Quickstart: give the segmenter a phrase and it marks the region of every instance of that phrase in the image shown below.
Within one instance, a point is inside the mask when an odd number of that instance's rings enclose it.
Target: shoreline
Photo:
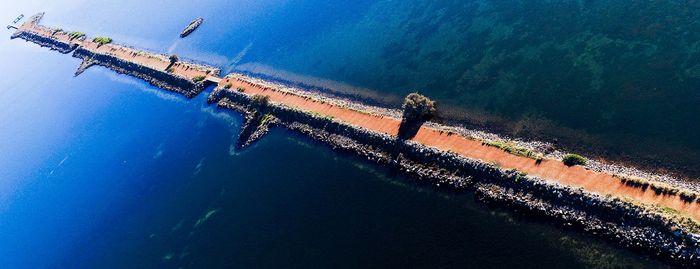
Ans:
[[[38,25],[43,13],[39,13],[19,28],[12,38],[20,38],[83,59],[76,75],[93,65],[100,65],[121,73],[140,78],[155,86],[182,94],[190,98],[200,93],[206,84],[217,84],[207,102],[244,114],[245,122],[236,147],[244,148],[262,137],[270,127],[279,126],[304,135],[340,151],[351,152],[378,164],[398,169],[421,181],[456,191],[471,191],[481,201],[494,203],[507,208],[523,210],[565,226],[572,226],[625,247],[639,250],[678,265],[700,266],[700,196],[690,190],[698,190],[696,185],[686,185],[664,178],[653,178],[647,182],[636,178],[637,169],[603,165],[594,161],[587,166],[566,166],[559,160],[564,152],[539,152],[548,147],[546,143],[509,140],[495,134],[429,122],[420,127],[414,137],[407,139],[397,138],[402,113],[398,110],[367,105],[348,99],[288,87],[284,85],[235,73],[219,78],[219,69],[189,62],[168,60],[167,56],[113,44],[100,44],[75,37],[64,32]],[[510,143],[519,149],[529,150],[526,157],[504,149],[499,143]],[[621,170],[635,175],[616,175]]]

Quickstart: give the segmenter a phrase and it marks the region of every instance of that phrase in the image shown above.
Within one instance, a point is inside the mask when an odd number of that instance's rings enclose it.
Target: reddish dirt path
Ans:
[[[395,135],[398,133],[399,121],[393,118],[383,117],[379,117],[344,108],[339,107],[301,96],[276,90],[272,88],[266,87],[246,81],[226,77],[219,84],[220,88],[228,83],[232,83],[232,89],[239,87],[245,88],[245,93],[251,95],[259,94],[269,96],[271,101],[284,104],[288,106],[297,108],[327,116],[331,116],[339,120],[369,129],[377,132]]]
[[[123,60],[137,64],[149,67],[156,70],[165,70],[168,66],[170,62],[167,56],[143,51],[115,44],[106,44],[98,47],[97,43],[90,41],[93,39],[87,39],[83,41],[79,40],[71,40],[70,36],[65,32],[61,32],[53,33],[53,29],[32,23],[30,20],[21,26],[17,31],[25,31],[56,39],[69,44],[77,44],[81,47],[91,51],[115,56]],[[208,74],[215,72],[215,69],[180,61],[179,61],[172,66],[173,70],[173,74],[190,80],[197,76],[202,76],[209,77]]]
[[[627,197],[646,204],[659,205],[676,209],[700,220],[700,205],[696,202],[686,203],[677,196],[657,195],[652,189],[643,190],[639,188],[627,186],[610,174],[588,170],[580,166],[568,167],[558,160],[545,159],[539,165],[532,159],[507,153],[497,148],[483,145],[478,141],[465,138],[459,135],[449,135],[427,127],[422,127],[412,140],[443,150],[450,150],[464,156],[489,162],[493,162],[506,169],[514,169],[568,186],[577,187],[582,187],[587,191],[605,195],[609,194],[619,197]]]
[[[474,140],[455,134],[451,134],[423,126],[412,140],[419,142],[425,145],[443,150],[450,150],[461,155],[471,158],[494,163],[506,169],[515,169],[549,180],[577,188],[581,187],[588,191],[604,195],[610,194],[619,197],[627,197],[643,203],[673,208],[688,215],[700,221],[700,203],[686,203],[677,196],[658,195],[650,189],[644,191],[639,188],[631,187],[624,184],[610,174],[591,171],[579,166],[569,167],[557,160],[544,160],[539,165],[532,159],[507,153],[501,149],[483,145],[480,141]],[[245,87],[244,93],[251,95],[259,94],[269,96],[271,101],[307,111],[333,117],[338,120],[379,132],[397,136],[400,120],[393,118],[376,116],[345,108],[339,107],[291,93],[281,91],[237,78],[227,77],[220,81],[219,86],[223,87],[226,83],[232,83],[232,88]]]

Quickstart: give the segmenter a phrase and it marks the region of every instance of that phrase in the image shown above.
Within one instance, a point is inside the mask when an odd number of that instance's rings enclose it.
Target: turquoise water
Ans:
[[[349,155],[338,154],[305,138],[277,129],[254,146],[241,152],[230,150],[241,123],[240,116],[205,105],[205,95],[189,100],[102,68],[91,68],[75,79],[72,75],[80,61],[23,41],[4,38],[0,40],[0,68],[5,76],[0,82],[0,260],[4,268],[352,268],[364,267],[514,268],[656,268],[664,265],[586,236],[475,203],[471,196],[441,193]],[[271,70],[285,70],[309,77],[324,77],[350,84],[364,84],[331,76],[324,60],[334,48],[319,41],[347,26],[368,19],[385,2],[361,1],[349,4],[338,1],[211,1],[194,4],[187,2],[165,4],[136,1],[85,4],[82,0],[63,4],[30,2],[0,11],[9,21],[20,13],[47,12],[44,24],[108,35],[120,42],[157,51],[175,52],[183,58],[197,59],[230,70],[248,70],[254,66],[270,65]],[[185,40],[176,38],[181,28],[196,16],[204,16],[205,24]],[[353,65],[364,60],[338,54],[338,62],[348,62],[347,72],[366,72]],[[303,65],[298,50],[319,47],[318,54]],[[398,10],[384,9],[385,14],[407,16]],[[374,23],[385,24],[392,22],[379,16]]]

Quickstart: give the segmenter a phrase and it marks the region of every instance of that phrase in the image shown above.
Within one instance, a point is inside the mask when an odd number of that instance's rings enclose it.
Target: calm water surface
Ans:
[[[401,176],[351,156],[340,154],[283,130],[275,130],[256,145],[239,153],[230,149],[242,121],[238,115],[206,106],[204,95],[188,100],[102,68],[92,68],[76,79],[72,75],[80,61],[21,41],[0,40],[0,135],[0,261],[4,268],[352,268],[364,267],[449,268],[656,268],[664,265],[585,236],[474,203],[472,196],[440,193],[427,186],[417,186]],[[345,82],[339,88],[357,90],[346,85],[362,85],[384,89],[378,96],[391,95],[394,88],[377,84],[367,72],[373,68],[394,72],[370,60],[377,51],[348,55],[338,44],[347,42],[359,46],[369,39],[382,41],[398,17],[411,16],[409,2],[421,7],[421,1],[410,1],[385,10],[385,1],[226,1],[167,3],[132,1],[87,4],[81,0],[60,4],[36,1],[17,5],[0,12],[8,21],[18,14],[46,10],[45,24],[92,33],[102,33],[127,44],[197,59],[229,70],[271,72],[281,76],[300,75],[305,79],[321,77]],[[183,25],[198,15],[206,18],[202,27],[184,41],[176,38]],[[328,67],[324,59],[330,55],[338,58],[335,64],[347,63],[346,67]],[[348,25],[377,31],[369,36],[356,34]],[[353,80],[342,78],[335,68],[352,75]],[[323,42],[333,38],[335,46]]]

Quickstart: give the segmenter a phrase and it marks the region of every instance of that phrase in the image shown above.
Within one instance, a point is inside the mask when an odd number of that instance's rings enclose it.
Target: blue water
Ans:
[[[349,155],[339,154],[306,138],[276,129],[254,146],[238,153],[230,148],[242,122],[239,115],[207,106],[203,95],[191,100],[160,90],[141,81],[97,67],[73,78],[79,60],[22,41],[0,38],[0,156],[0,262],[2,268],[373,268],[506,268],[581,268],[590,267],[657,268],[663,264],[577,233],[478,204],[470,196],[441,193]],[[156,51],[165,51],[232,70],[270,53],[284,55],[291,39],[298,46],[314,46],[298,40],[312,39],[357,19],[377,4],[372,1],[359,1],[351,4],[340,1],[222,1],[155,3],[141,1],[42,3],[38,1],[12,5],[0,12],[9,21],[19,13],[48,12],[43,24],[112,36],[116,41]],[[180,41],[176,35],[187,22],[197,16],[205,17],[205,24],[188,38]],[[272,67],[282,70],[289,67],[269,61]],[[317,76],[311,71],[301,75]]]

